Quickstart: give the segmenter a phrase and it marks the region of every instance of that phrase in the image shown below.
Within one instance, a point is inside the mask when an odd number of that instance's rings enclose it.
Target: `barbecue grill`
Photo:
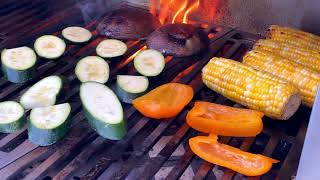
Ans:
[[[16,100],[32,85],[39,80],[49,75],[62,75],[66,77],[68,82],[64,90],[66,96],[60,102],[69,102],[72,106],[72,118],[71,129],[65,138],[53,145],[44,147],[40,147],[31,143],[28,139],[26,129],[10,134],[0,133],[0,179],[144,179],[243,179],[289,179],[295,177],[310,115],[312,109],[302,106],[298,111],[289,121],[276,121],[264,118],[264,131],[256,137],[245,138],[221,137],[220,141],[250,152],[262,154],[280,160],[280,163],[274,165],[271,171],[261,177],[246,177],[233,171],[206,162],[193,154],[188,145],[188,139],[200,133],[190,128],[185,121],[186,114],[191,108],[194,101],[203,100],[236,107],[240,106],[204,86],[201,80],[201,70],[213,56],[229,58],[240,61],[245,52],[251,48],[253,43],[262,36],[234,28],[213,24],[197,24],[209,33],[210,41],[209,50],[204,53],[190,57],[179,58],[170,56],[165,56],[166,64],[165,69],[161,75],[150,79],[151,88],[170,82],[180,82],[192,86],[195,92],[194,100],[176,117],[165,121],[157,121],[144,117],[130,105],[123,104],[125,114],[128,124],[128,133],[123,140],[117,141],[106,140],[91,129],[86,121],[82,111],[79,96],[79,82],[74,73],[75,64],[82,57],[95,54],[95,46],[106,37],[98,36],[96,30],[97,20],[83,21],[79,5],[66,2],[63,6],[55,8],[55,13],[44,13],[48,7],[41,1],[32,1],[22,0],[18,2],[14,0],[8,0],[0,4],[0,48],[16,47],[26,45],[31,46],[36,38],[44,34],[52,34],[60,36],[63,28],[72,25],[80,25],[91,31],[94,37],[89,43],[85,44],[68,45],[65,54],[59,60],[51,61],[40,59],[36,76],[29,82],[22,84],[14,84],[5,80],[2,74],[0,74],[0,101],[11,100]],[[132,60],[136,53],[146,48],[144,40],[130,40],[125,42],[128,47],[127,53],[122,57],[109,62],[111,73],[108,85],[115,81],[115,74],[137,74],[133,67]],[[124,3],[118,6],[130,6]]]

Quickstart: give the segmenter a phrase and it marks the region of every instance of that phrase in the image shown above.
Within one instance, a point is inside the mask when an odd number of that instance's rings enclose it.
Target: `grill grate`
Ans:
[[[96,134],[88,125],[81,111],[81,105],[78,94],[80,84],[73,72],[78,59],[85,56],[95,54],[95,47],[104,38],[96,35],[95,28],[97,22],[93,21],[85,26],[94,34],[94,39],[86,45],[69,45],[65,55],[57,61],[49,61],[40,59],[36,77],[30,82],[23,84],[12,84],[8,82],[0,75],[0,101],[9,100],[17,100],[25,90],[40,79],[53,74],[66,76],[69,84],[65,87],[66,97],[59,102],[69,102],[72,106],[72,123],[70,131],[64,139],[54,145],[46,147],[38,147],[27,140],[26,128],[14,134],[0,134],[0,178],[5,179],[95,179],[149,179],[153,178],[182,179],[206,179],[246,179],[246,177],[231,171],[206,162],[195,156],[189,148],[187,143],[189,138],[198,134],[185,123],[185,115],[192,106],[192,102],[175,118],[162,121],[156,121],[141,116],[131,105],[124,105],[125,114],[128,120],[128,134],[122,141],[112,141],[104,139]],[[204,100],[232,106],[239,106],[210,90],[201,83],[201,68],[214,56],[218,56],[241,60],[242,55],[248,50],[259,36],[222,26],[210,26],[204,30],[211,33],[210,46],[208,52],[197,56],[181,58],[166,57],[166,66],[164,72],[158,77],[150,78],[151,86],[155,87],[166,82],[179,82],[191,85],[196,93],[194,100]],[[294,117],[287,121],[275,121],[265,118],[264,123],[265,127],[263,133],[254,138],[243,138],[221,137],[220,141],[251,152],[264,154],[281,160],[269,173],[261,177],[252,177],[247,179],[288,179],[295,174],[302,147],[310,113],[310,109],[302,106]],[[60,36],[60,30],[70,22],[80,22],[75,20],[78,15],[72,6],[66,10],[43,22],[39,22],[36,29],[27,28],[17,35],[8,38],[1,46],[13,46],[31,44],[36,37],[42,34],[51,33]],[[115,59],[110,62],[111,75],[110,82],[114,81],[115,74],[136,74],[132,64],[132,58],[137,51],[145,47],[145,41],[126,41],[129,49],[124,57]],[[19,36],[23,36],[19,42],[12,41]],[[14,29],[20,28],[15,25]]]

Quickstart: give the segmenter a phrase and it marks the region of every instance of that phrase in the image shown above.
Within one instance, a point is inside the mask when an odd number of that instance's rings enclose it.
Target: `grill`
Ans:
[[[263,132],[256,137],[246,138],[220,137],[220,141],[253,153],[260,153],[281,160],[270,172],[261,177],[245,177],[230,170],[205,162],[192,153],[188,145],[188,139],[200,133],[189,127],[185,122],[185,115],[192,106],[192,102],[175,118],[164,121],[157,121],[141,116],[131,105],[123,104],[126,117],[128,121],[128,133],[122,141],[111,141],[98,136],[88,125],[81,110],[81,104],[78,93],[80,84],[74,74],[74,66],[81,57],[95,54],[95,47],[104,37],[97,36],[95,29],[97,22],[93,21],[83,25],[94,34],[93,40],[83,45],[69,45],[63,57],[56,61],[51,61],[40,59],[36,77],[31,81],[24,84],[14,84],[7,82],[0,74],[0,101],[9,100],[18,100],[21,94],[38,80],[49,75],[64,75],[68,81],[64,91],[66,96],[59,102],[69,102],[72,106],[72,127],[65,138],[52,146],[38,147],[27,140],[27,129],[11,134],[0,134],[0,179],[126,179],[159,179],[163,178],[170,179],[275,179],[290,179],[296,172],[310,114],[310,108],[303,107],[288,121],[275,121],[265,118]],[[231,106],[240,106],[207,88],[201,83],[201,68],[214,56],[225,57],[240,60],[244,54],[260,36],[241,31],[235,28],[215,25],[202,25],[207,33],[209,31],[210,43],[208,52],[192,57],[182,58],[166,57],[166,67],[161,75],[150,79],[151,87],[156,87],[167,82],[178,82],[188,84],[193,87],[195,94],[194,100],[204,100]],[[0,26],[0,48],[27,45],[31,46],[35,38],[41,35],[51,33],[61,36],[61,29],[72,24],[82,25],[83,21],[78,18],[80,13],[75,6],[68,7],[44,21],[31,15],[41,10],[32,7],[37,6],[37,2],[24,6],[25,1],[13,4],[13,0],[0,7],[1,20],[15,16],[14,20],[10,20]],[[125,56],[110,61],[111,76],[108,85],[112,83],[116,74],[136,74],[132,62],[134,55],[146,46],[144,41],[125,41],[129,48]],[[17,24],[18,17],[26,17],[24,13],[31,14],[21,23]],[[13,13],[6,12],[9,6]]]

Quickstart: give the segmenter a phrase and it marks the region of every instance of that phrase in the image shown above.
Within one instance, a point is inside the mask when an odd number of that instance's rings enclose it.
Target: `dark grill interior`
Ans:
[[[95,55],[95,47],[104,37],[97,36],[95,29],[97,22],[93,21],[84,26],[94,34],[93,40],[83,45],[69,45],[63,57],[55,61],[40,59],[36,77],[31,81],[24,84],[14,84],[7,82],[0,74],[0,101],[11,100],[18,100],[21,94],[33,84],[42,78],[51,75],[63,75],[69,80],[65,88],[65,98],[59,102],[69,102],[72,106],[72,127],[65,138],[52,146],[38,147],[27,140],[26,128],[14,134],[0,134],[0,179],[18,179],[22,178],[31,179],[123,179],[149,179],[155,177],[160,177],[170,179],[189,178],[204,179],[243,179],[247,177],[206,162],[194,155],[188,146],[188,138],[200,134],[189,127],[185,122],[185,115],[192,106],[192,102],[175,118],[161,121],[153,120],[141,116],[131,105],[123,104],[128,124],[128,134],[122,141],[110,141],[99,136],[90,128],[83,115],[78,94],[80,84],[74,74],[74,66],[80,58],[90,55]],[[185,58],[166,57],[166,66],[164,72],[159,76],[150,79],[152,88],[164,83],[173,82],[179,82],[191,85],[196,93],[194,100],[204,100],[227,105],[239,106],[208,89],[201,83],[201,68],[214,56],[218,56],[240,60],[242,56],[252,45],[259,36],[226,27],[212,25],[204,30],[210,33],[210,46],[209,51],[201,55]],[[310,109],[302,106],[294,117],[287,121],[276,121],[265,118],[264,123],[265,127],[263,133],[254,138],[243,138],[221,137],[221,141],[251,152],[260,153],[282,161],[263,177],[252,177],[247,179],[288,179],[295,174],[298,164],[310,113]],[[61,30],[65,27],[76,24],[83,25],[75,6],[69,7],[45,21],[41,21],[39,17],[31,16],[27,19],[25,15],[40,12],[40,7],[35,8],[31,5],[9,4],[14,1],[9,1],[0,6],[1,21],[4,17],[26,18],[22,23],[12,20],[0,24],[0,48],[26,45],[32,46],[33,40],[40,35],[52,33],[61,37]],[[110,60],[111,77],[107,85],[112,83],[116,74],[136,74],[131,61],[134,54],[140,49],[145,47],[145,41],[126,41],[129,49],[124,57]],[[10,8],[16,10],[11,13],[6,9]]]

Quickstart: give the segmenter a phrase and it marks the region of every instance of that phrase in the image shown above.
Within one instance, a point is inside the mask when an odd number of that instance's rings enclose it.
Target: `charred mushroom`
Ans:
[[[197,54],[206,49],[208,45],[208,41],[209,41],[207,36],[202,29],[196,27],[192,25],[186,24],[182,24],[178,23],[176,24],[171,24],[165,25],[161,27],[152,33],[150,35],[147,40],[147,44],[148,48],[154,49],[159,51],[167,55],[171,55],[175,56],[180,57],[188,56]]]
[[[100,35],[105,35],[112,38],[119,39],[131,39],[133,40],[138,39],[142,39],[146,38],[149,34],[159,27],[161,24],[158,19],[148,12],[137,8],[120,8],[107,13],[103,17],[100,21],[97,27],[97,30]]]

